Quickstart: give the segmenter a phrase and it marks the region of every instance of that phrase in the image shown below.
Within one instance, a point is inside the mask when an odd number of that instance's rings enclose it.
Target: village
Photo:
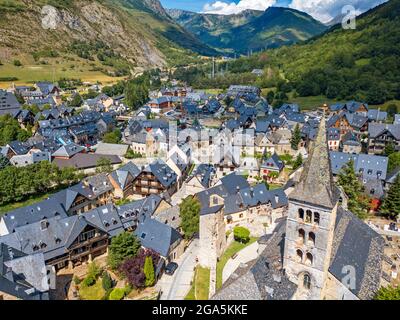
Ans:
[[[5,170],[36,170],[45,162],[64,172],[69,167],[80,179],[66,186],[49,188],[47,196],[25,204],[23,194],[19,205],[4,201],[10,210],[1,211],[0,219],[0,299],[62,300],[209,299],[372,299],[381,286],[399,285],[400,251],[399,215],[387,213],[385,201],[400,180],[400,115],[371,108],[366,103],[353,101],[319,106],[304,112],[299,105],[289,103],[273,108],[258,87],[232,84],[228,89],[214,94],[189,87],[174,79],[149,92],[147,102],[134,110],[126,105],[124,95],[110,96],[101,91],[101,84],[88,87],[94,98],[80,100],[79,106],[72,104],[77,93],[61,89],[57,83],[39,82],[32,86],[13,86],[7,90],[0,90],[0,116],[32,133],[29,138],[11,141],[0,147],[0,169]],[[365,207],[361,208],[342,182],[346,172],[354,175]],[[343,285],[341,272],[344,265],[356,266],[357,283],[352,288]],[[279,258],[279,237],[285,237],[284,256]],[[0,196],[5,197],[5,191],[0,188]],[[252,288],[242,289],[245,282]]]

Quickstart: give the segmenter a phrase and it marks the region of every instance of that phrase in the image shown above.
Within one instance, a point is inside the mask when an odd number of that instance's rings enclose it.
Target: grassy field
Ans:
[[[34,83],[38,81],[56,81],[62,78],[67,78],[80,79],[85,82],[89,82],[93,83],[100,82],[104,84],[114,83],[123,78],[111,77],[96,69],[97,68],[106,68],[98,62],[90,62],[86,60],[75,57],[67,57],[49,58],[45,60],[49,63],[47,64],[37,64],[33,59],[28,56],[22,56],[16,58],[22,62],[22,66],[18,67],[11,63],[5,63],[0,66],[0,73],[1,77],[15,77],[19,79],[15,81],[10,81],[0,82],[0,88],[7,88],[11,86],[13,82],[17,85],[25,85]]]
[[[102,286],[102,282],[101,280],[97,280],[95,284],[92,286],[87,286],[81,285],[79,291],[80,298],[83,300],[101,300],[105,294],[105,291]]]
[[[235,241],[226,249],[224,253],[220,258],[218,264],[217,262],[216,279],[216,288],[218,289],[222,287],[222,275],[224,267],[230,258],[236,253],[255,242],[258,238],[252,237],[251,237],[249,242],[245,244]]]
[[[209,291],[210,273],[210,269],[207,268],[197,267],[195,273],[195,275],[191,290],[189,292],[185,298],[185,300],[208,300],[209,296]]]

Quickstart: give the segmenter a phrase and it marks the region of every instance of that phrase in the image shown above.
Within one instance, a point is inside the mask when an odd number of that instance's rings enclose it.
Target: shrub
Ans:
[[[234,228],[234,239],[239,242],[243,243],[247,243],[250,239],[250,231],[247,229],[243,227],[238,226]]]
[[[93,275],[89,275],[83,280],[82,284],[87,287],[93,286],[95,284],[96,280],[96,279]]]
[[[16,67],[22,66],[22,64],[20,60],[14,60],[13,62],[14,66],[18,66]]]
[[[123,288],[116,288],[112,290],[109,296],[109,300],[122,300],[124,298],[125,294],[125,289]]]
[[[73,278],[73,281],[75,285],[79,285],[82,281],[80,278],[75,275]]]
[[[108,272],[104,272],[102,278],[102,286],[105,291],[107,291],[113,287],[113,281],[111,277]]]
[[[94,262],[93,262],[89,264],[88,269],[88,275],[86,276],[90,276],[92,277],[96,280],[102,273],[102,269]]]

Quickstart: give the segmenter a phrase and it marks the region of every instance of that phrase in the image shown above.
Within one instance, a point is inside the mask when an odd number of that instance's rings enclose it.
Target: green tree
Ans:
[[[380,212],[381,214],[389,217],[394,219],[397,218],[400,213],[400,175],[397,175],[394,182],[390,187],[385,197],[382,205],[380,208]]]
[[[398,111],[398,106],[395,104],[390,104],[389,106],[388,104],[387,111],[389,118],[393,119],[396,113],[397,115]]]
[[[102,141],[105,143],[117,144],[121,142],[122,134],[121,135],[121,130],[117,128],[111,132],[108,132],[103,136]]]
[[[383,152],[385,156],[389,156],[394,153],[395,153],[396,149],[395,151],[395,146],[392,142],[388,142],[390,143],[387,143],[384,149],[384,152]]]
[[[275,96],[275,95],[274,91],[270,90],[272,91],[268,91],[267,96],[266,94],[266,99],[269,104],[272,104],[274,100]]]
[[[108,263],[113,270],[116,270],[122,263],[125,259],[135,257],[141,246],[140,242],[135,235],[129,232],[124,232],[113,238],[109,247]]]
[[[338,180],[338,184],[342,187],[344,192],[348,198],[348,209],[357,216],[361,219],[366,218],[369,205],[368,204],[368,199],[363,195],[364,187],[358,178],[355,172],[354,167],[354,162],[355,161],[351,160],[344,166],[339,173]]]
[[[295,128],[290,141],[291,145],[291,148],[294,150],[298,150],[298,146],[301,140],[301,133],[300,129],[299,124],[296,124]]]
[[[15,59],[13,62],[14,66],[20,67],[21,65],[22,67],[22,64],[20,60]]]
[[[73,97],[71,101],[69,102],[69,106],[72,107],[77,108],[81,107],[81,106],[83,102],[83,100],[81,96],[77,93],[73,96]]]
[[[109,300],[122,300],[124,298],[125,294],[125,289],[123,288],[114,288],[111,292],[109,296]]]
[[[154,284],[155,280],[155,273],[154,268],[153,261],[151,256],[147,256],[145,259],[144,270],[145,278],[145,285],[147,286],[151,286]]]
[[[239,226],[235,226],[233,232],[234,230],[234,239],[239,242],[243,243],[247,243],[250,239],[250,232],[247,228]]]
[[[105,291],[106,291],[110,290],[113,286],[113,281],[109,273],[105,271],[104,270],[102,277],[102,286]]]
[[[96,173],[110,173],[113,169],[111,161],[112,160],[102,157],[97,161],[96,165],[97,165],[96,169]]]
[[[395,152],[391,154],[390,154],[388,158],[389,158],[388,165],[388,171],[389,173],[396,169],[396,168],[400,167],[400,152]]]
[[[300,152],[293,163],[293,169],[295,170],[299,168],[303,163],[303,158],[301,153]]]
[[[194,197],[190,196],[183,200],[183,201],[180,205],[180,216],[182,221],[181,224],[182,229],[186,238],[189,238],[193,236],[193,234],[199,231],[199,222],[200,210],[201,206],[199,200]]]
[[[389,286],[387,287],[381,287],[378,292],[375,298],[375,300],[400,300],[400,286],[396,287]]]

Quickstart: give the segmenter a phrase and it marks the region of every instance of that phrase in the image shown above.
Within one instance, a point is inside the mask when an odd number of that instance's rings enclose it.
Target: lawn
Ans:
[[[185,298],[185,300],[208,300],[209,296],[210,271],[210,269],[206,268],[198,267],[196,268],[194,280],[192,284],[192,286],[189,292]]]
[[[269,188],[269,190],[273,190],[282,188],[284,186],[281,184],[274,184],[270,183],[272,184],[268,184]]]
[[[81,285],[79,291],[80,298],[83,300],[100,300],[104,297],[105,291],[102,286],[102,282],[101,280],[97,280],[95,284],[93,286],[89,286],[89,287]]]
[[[231,257],[236,253],[237,253],[246,247],[257,241],[258,238],[252,237],[251,237],[248,243],[245,244],[235,241],[228,247],[220,258],[217,264],[216,277],[216,288],[218,289],[222,287],[222,276],[223,270],[226,264]]]

